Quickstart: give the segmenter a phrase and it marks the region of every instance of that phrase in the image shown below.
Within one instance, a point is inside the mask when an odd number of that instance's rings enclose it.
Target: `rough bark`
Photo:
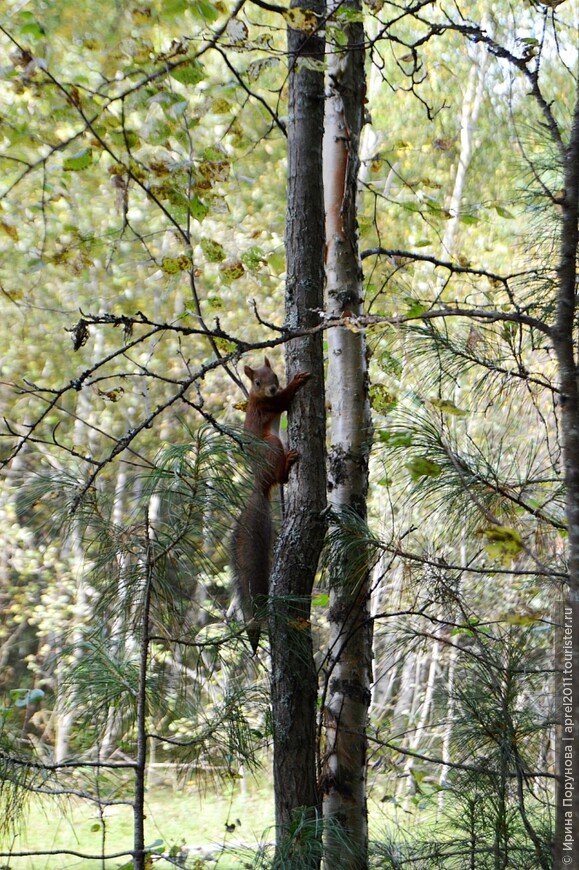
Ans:
[[[148,671],[150,647],[150,627],[152,584],[153,580],[151,554],[148,548],[144,571],[144,585],[141,604],[142,608],[139,659],[139,674],[136,695],[135,746],[133,812],[133,870],[146,870],[148,863],[145,845],[145,821],[146,817],[145,806],[148,747],[147,721],[148,713]],[[146,521],[148,533],[150,535],[150,516],[148,511]]]
[[[364,557],[364,535],[368,481],[368,460],[371,438],[365,334],[355,324],[356,317],[363,313],[362,273],[359,255],[356,210],[360,136],[362,127],[365,86],[364,69],[364,32],[361,22],[353,22],[344,27],[347,39],[345,46],[327,43],[328,91],[326,97],[324,152],[324,181],[326,208],[327,266],[327,315],[344,318],[345,326],[329,331],[328,394],[331,413],[329,468],[329,497],[332,507],[332,521],[337,547],[330,569],[330,641],[327,662],[327,694],[323,712],[325,725],[325,750],[322,762],[323,805],[325,822],[325,867],[358,870],[368,866],[368,841],[366,794],[366,729],[371,693],[371,653],[370,586],[368,562]],[[362,12],[359,0],[331,1],[328,7]],[[357,528],[363,537],[358,547],[346,538]]]
[[[318,335],[295,340],[285,347],[288,379],[298,370],[311,372],[311,378],[297,396],[288,415],[288,435],[291,448],[298,450],[299,458],[285,491],[285,514],[275,551],[270,590],[271,693],[274,741],[274,778],[277,830],[277,864],[286,868],[306,868],[320,866],[320,813],[316,771],[316,733],[317,677],[314,663],[310,620],[311,594],[325,531],[326,477],[325,472],[325,411],[322,337]],[[286,324],[292,328],[317,324],[323,304],[323,281],[324,225],[322,164],[324,40],[316,30],[310,32],[288,28],[289,78],[288,165]],[[317,14],[322,22],[325,3],[308,1],[304,8]]]
[[[576,290],[577,274],[579,198],[579,96],[578,92],[570,140],[567,147],[564,170],[565,176],[560,249],[558,300],[556,322],[552,331],[559,371],[561,398],[561,429],[563,438],[564,470],[567,499],[569,581],[565,590],[561,629],[563,654],[556,693],[561,715],[556,826],[554,848],[554,866],[578,869],[579,865],[579,739],[579,390],[577,380],[577,365],[576,328],[577,306]]]

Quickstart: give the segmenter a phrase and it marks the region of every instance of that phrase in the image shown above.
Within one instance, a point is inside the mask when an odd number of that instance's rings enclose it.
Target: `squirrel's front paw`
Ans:
[[[292,449],[287,452],[286,457],[286,467],[289,471],[289,469],[299,458],[299,454],[296,450]]]
[[[302,371],[294,374],[293,380],[296,385],[300,385],[306,381],[311,377],[311,373],[307,371]]]

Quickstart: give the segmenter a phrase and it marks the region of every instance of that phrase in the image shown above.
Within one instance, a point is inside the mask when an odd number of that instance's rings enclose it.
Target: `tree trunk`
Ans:
[[[460,149],[453,189],[448,208],[451,216],[446,225],[442,243],[442,251],[443,257],[453,254],[456,235],[460,218],[462,201],[467,174],[472,158],[474,133],[482,102],[486,73],[489,61],[490,55],[486,46],[482,44],[477,47],[477,56],[470,69],[467,86],[463,99],[460,128]]]
[[[329,331],[328,393],[331,410],[331,442],[329,462],[329,496],[332,507],[332,536],[336,543],[330,569],[330,640],[327,661],[327,695],[324,709],[325,745],[322,776],[325,825],[325,866],[331,868],[358,870],[368,865],[368,841],[366,791],[366,728],[370,703],[372,635],[370,613],[370,577],[365,534],[367,510],[368,462],[372,433],[369,404],[365,332],[356,326],[355,319],[363,313],[362,273],[359,256],[356,210],[360,136],[362,127],[365,85],[363,24],[356,21],[343,25],[346,45],[327,44],[328,90],[326,101],[324,152],[324,182],[326,209],[328,316],[344,318],[345,325]],[[361,15],[361,3],[355,0],[344,3],[331,1],[329,9],[346,7]]]
[[[148,746],[147,721],[148,713],[148,675],[150,644],[150,624],[153,572],[150,548],[147,547],[146,563],[142,565],[143,575],[143,585],[141,605],[142,610],[140,632],[139,667],[138,685],[136,691],[135,752],[133,811],[133,870],[146,870],[148,864],[145,847],[145,821],[146,817],[145,808],[146,781]],[[148,538],[151,536],[150,516],[147,509],[146,524]]]
[[[556,825],[554,847],[554,866],[577,869],[579,865],[579,753],[576,748],[579,742],[579,398],[575,338],[577,262],[579,239],[578,227],[579,207],[579,97],[578,93],[569,145],[566,150],[564,194],[562,208],[558,298],[556,322],[552,332],[559,370],[561,397],[560,401],[567,503],[569,578],[564,597],[561,646],[563,653],[556,689],[556,696],[561,714]]]
[[[277,865],[286,868],[307,868],[320,866],[320,805],[316,774],[316,734],[317,678],[314,661],[310,620],[311,594],[325,531],[326,478],[325,471],[325,411],[322,336],[318,334],[294,340],[285,347],[288,379],[298,370],[311,371],[311,379],[297,395],[288,414],[289,445],[300,454],[286,490],[286,509],[274,556],[270,592],[271,691],[274,744],[274,780],[277,830]],[[323,304],[324,256],[324,224],[322,166],[323,107],[324,99],[323,74],[324,39],[316,32],[288,28],[289,72],[288,170],[286,323],[293,328],[318,325]],[[308,1],[304,9],[323,17],[325,3]],[[300,4],[292,2],[292,8],[299,8]]]
[[[441,652],[440,640],[436,638],[432,643],[429,668],[428,666],[426,685],[424,692],[424,698],[417,714],[413,717],[414,731],[408,742],[409,748],[414,752],[418,751],[420,747],[424,745],[425,734],[430,717],[440,664]],[[404,773],[407,778],[412,777],[415,760],[414,755],[409,755],[404,766]],[[408,798],[415,789],[408,789]],[[422,686],[418,685],[416,690],[420,692]]]

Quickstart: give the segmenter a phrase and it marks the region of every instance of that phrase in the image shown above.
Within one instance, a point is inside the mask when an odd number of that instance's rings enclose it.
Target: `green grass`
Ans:
[[[243,782],[232,780],[201,789],[197,781],[178,784],[169,775],[148,789],[146,810],[146,845],[162,840],[164,850],[183,844],[214,849],[216,858],[221,845],[230,850],[219,857],[218,870],[239,870],[253,863],[247,851],[274,840],[274,799],[271,779],[263,770],[258,780],[249,775]],[[96,806],[76,799],[37,799],[30,806],[15,842],[0,842],[0,852],[48,852],[60,849],[96,856],[91,860],[70,855],[31,855],[23,857],[0,857],[0,870],[8,867],[12,870],[116,870],[130,862],[130,855],[103,861],[98,855],[130,851],[133,845],[133,816],[131,806],[114,806],[106,809],[104,827],[106,838],[104,851],[101,846],[103,831]],[[396,811],[389,802],[381,803],[385,786],[378,779],[369,798],[370,836],[380,842],[428,837],[428,831],[434,820],[433,809],[414,806]],[[201,861],[201,854],[191,849],[186,866],[190,870],[210,870],[216,863]],[[175,865],[163,859],[154,862],[152,870],[174,870]],[[442,833],[437,821],[437,834]],[[235,827],[227,832],[226,825]]]
[[[273,797],[270,786],[248,779],[244,795],[238,784],[222,785],[220,791],[201,792],[192,786],[174,790],[165,786],[157,786],[148,793],[146,815],[146,845],[162,840],[166,849],[184,843],[190,846],[240,845],[254,847],[260,842],[273,840]],[[32,852],[64,849],[96,856],[101,854],[102,830],[96,808],[77,801],[58,802],[37,800],[30,806],[25,825],[13,843],[4,841],[0,852]],[[8,867],[12,870],[115,870],[130,860],[130,856],[109,860],[103,863],[99,857],[91,860],[63,854],[52,856],[0,857],[0,868]],[[116,806],[107,809],[105,814],[106,854],[132,849],[133,823],[131,807]],[[224,856],[219,861],[219,870],[233,870],[242,866],[239,856]],[[153,864],[156,869],[167,870],[175,865],[160,859]],[[187,867],[195,867],[194,852],[191,851]],[[234,830],[226,832],[226,824],[235,826]]]

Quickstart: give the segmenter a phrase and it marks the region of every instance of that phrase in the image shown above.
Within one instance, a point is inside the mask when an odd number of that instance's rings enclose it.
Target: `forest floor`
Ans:
[[[249,780],[245,787],[223,784],[220,791],[199,791],[197,783],[171,787],[164,785],[157,786],[149,791],[146,810],[146,831],[147,845],[155,845],[160,853],[173,849],[172,855],[188,850],[186,867],[205,866],[215,866],[211,860],[220,857],[218,870],[231,870],[242,866],[245,853],[273,840],[273,799],[270,786]],[[76,801],[59,802],[43,801],[30,806],[24,828],[13,842],[5,840],[1,845],[0,870],[117,870],[130,862],[130,855],[102,861],[103,826],[96,809]],[[132,848],[133,810],[128,806],[107,807],[104,816],[105,854],[115,854]],[[92,860],[71,855],[43,855],[20,857],[6,856],[6,852],[49,852],[60,849],[96,857]],[[175,867],[175,862],[155,858],[153,866],[162,870]],[[233,853],[229,856],[222,854],[224,846]]]
[[[255,850],[274,844],[274,802],[271,780],[262,775],[200,789],[198,781],[184,782],[162,777],[148,789],[146,807],[146,844],[156,852],[152,865],[153,870],[168,870],[177,866],[198,870],[217,866],[219,870],[235,870],[252,865]],[[0,870],[128,870],[132,866],[129,852],[133,844],[133,810],[128,804],[106,807],[102,820],[96,807],[76,799],[38,799],[30,805],[18,836],[12,840],[0,840]],[[369,802],[370,829],[374,836],[393,831],[402,822],[405,827],[411,815],[415,821],[425,821],[424,813],[403,811],[397,825],[391,804],[380,799],[382,792],[378,787]],[[72,854],[39,854],[59,850],[95,857],[89,859]],[[126,856],[102,860],[101,854],[116,854],[126,852]],[[172,862],[162,858],[163,853],[172,855]],[[20,858],[16,854],[25,852],[31,853]]]

